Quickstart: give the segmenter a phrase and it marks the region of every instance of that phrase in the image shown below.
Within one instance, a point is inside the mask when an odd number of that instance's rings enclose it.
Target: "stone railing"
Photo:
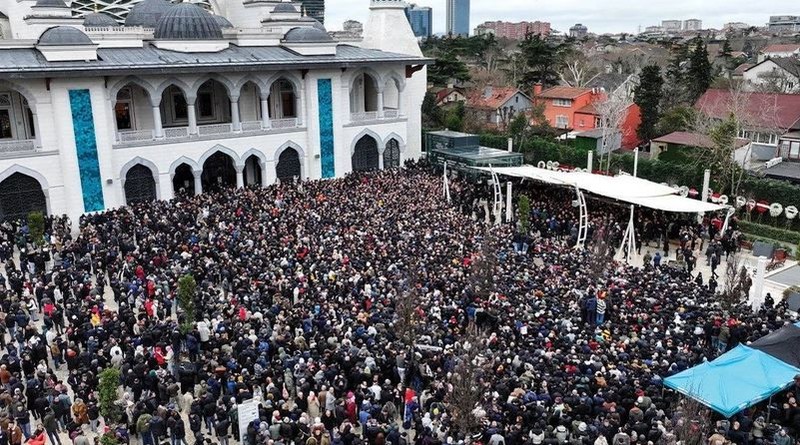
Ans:
[[[218,124],[206,125],[198,126],[198,133],[200,136],[211,135],[216,135],[223,134],[232,133],[232,123],[224,123],[222,124]]]
[[[15,153],[36,152],[35,140],[31,139],[29,140],[0,140],[0,155],[5,154]]]
[[[118,131],[117,136],[117,141],[121,143],[126,143],[135,142],[155,140],[155,136],[153,130],[124,130],[122,131]]]
[[[128,130],[118,131],[116,137],[117,144],[134,145],[144,142],[150,142],[158,140],[179,141],[190,140],[198,137],[221,136],[246,133],[275,132],[300,128],[300,121],[296,118],[287,118],[283,119],[272,119],[269,126],[265,127],[261,121],[249,121],[241,122],[241,131],[234,131],[232,123],[201,125],[197,126],[198,134],[192,136],[189,132],[189,127],[171,127],[163,129],[163,138],[157,139],[153,130]]]
[[[295,128],[299,126],[297,118],[284,118],[282,119],[275,119],[270,121],[271,127],[277,129],[282,129]]]

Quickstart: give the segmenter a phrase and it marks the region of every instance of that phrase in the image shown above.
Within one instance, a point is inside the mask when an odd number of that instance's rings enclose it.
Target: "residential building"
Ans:
[[[544,36],[550,35],[551,30],[551,26],[549,22],[542,22],[538,21],[532,22],[525,21],[521,22],[510,22],[500,21],[488,22],[488,21],[475,28],[475,35],[493,34],[497,39],[523,40],[529,34]]]
[[[433,12],[431,7],[423,7],[415,4],[412,4],[405,8],[405,13],[411,26],[412,31],[416,37],[427,38],[431,37],[433,33]]]
[[[580,23],[578,23],[569,28],[569,36],[578,39],[582,39],[588,36],[588,28]]]
[[[792,57],[780,58],[775,57],[767,59],[757,64],[752,66],[743,72],[742,77],[745,80],[749,90],[759,91],[763,90],[786,93],[800,93],[800,59]]]
[[[447,35],[456,36],[468,36],[470,29],[470,0],[447,0],[446,7],[446,31]]]
[[[681,20],[662,20],[661,27],[667,32],[672,32],[670,33],[681,32],[683,24]]]
[[[796,180],[800,180],[800,161],[800,147],[795,142],[800,143],[800,138],[797,137],[800,131],[800,94],[752,93],[745,95],[733,94],[730,90],[710,89],[695,103],[695,108],[716,119],[728,119],[731,109],[738,109],[741,120],[746,121],[738,136],[752,141],[749,159],[743,160],[745,165],[780,157],[791,162],[786,165],[768,169],[767,174],[784,175],[788,178],[794,176]],[[742,103],[735,103],[735,101],[745,101]]]
[[[670,152],[703,149],[714,149],[715,144],[711,138],[706,135],[698,133],[678,131],[654,139],[650,142],[649,151],[649,157],[651,160],[658,159],[663,153]],[[749,151],[750,140],[742,138],[737,138],[733,155],[735,160],[740,161],[744,159]]]
[[[516,88],[512,87],[497,87],[487,86],[485,88],[468,92],[466,96],[466,108],[472,112],[477,117],[478,121],[484,124],[488,127],[503,128],[519,113],[524,113],[531,109],[533,103],[530,97]]]
[[[306,15],[324,24],[325,12],[325,0],[302,0],[302,7]]]
[[[769,22],[767,23],[768,31],[775,34],[791,34],[800,32],[800,16],[781,15],[783,16],[770,16]]]
[[[6,16],[14,38],[0,41],[0,118],[0,181],[0,219],[20,217],[33,210],[68,215],[75,221],[85,212],[101,211],[135,202],[173,198],[178,191],[193,194],[222,187],[263,186],[280,181],[340,177],[350,172],[396,166],[421,155],[421,106],[426,86],[425,65],[433,61],[423,57],[405,16],[402,0],[372,0],[363,39],[356,45],[334,41],[319,22],[304,16],[291,2],[272,4],[226,0],[214,2],[234,13],[230,18],[211,14],[195,4],[145,0],[130,9],[123,26],[111,26],[112,17],[98,13],[77,19],[61,0],[20,0],[7,4]],[[253,17],[266,17],[257,29],[249,27]],[[251,14],[235,14],[246,3]]]
[[[467,98],[463,90],[459,88],[455,88],[453,85],[449,85],[445,88],[435,88],[428,90],[436,96],[436,105],[442,107],[447,107],[453,104],[461,102],[466,102]]]
[[[601,88],[577,88],[565,86],[557,86],[544,90],[538,84],[534,86],[533,101],[537,104],[544,104],[544,116],[552,127],[569,131],[567,136],[578,136],[595,139],[601,137],[599,132],[590,132],[601,127],[601,115],[595,106],[599,102],[605,100],[606,94]],[[632,104],[628,108],[615,144],[608,148],[612,150],[621,149],[631,149],[637,146],[640,142],[636,134],[636,130],[641,122],[641,114],[638,105]]]
[[[728,31],[740,31],[748,29],[750,27],[747,23],[741,22],[731,22],[724,24],[723,29],[723,30]]]
[[[800,58],[800,44],[773,44],[767,46],[760,51],[758,55],[758,62],[761,62],[769,58],[782,58],[791,57]]]
[[[683,22],[683,30],[686,31],[699,31],[703,29],[702,26],[702,20],[696,19],[688,19]]]

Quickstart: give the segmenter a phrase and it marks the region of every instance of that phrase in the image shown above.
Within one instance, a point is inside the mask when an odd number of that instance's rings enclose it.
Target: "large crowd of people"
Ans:
[[[790,320],[783,305],[769,301],[758,313],[741,304],[721,305],[712,280],[697,279],[688,267],[668,267],[665,260],[675,252],[684,258],[729,255],[737,250],[735,222],[724,233],[712,217],[701,224],[640,211],[637,221],[637,239],[659,253],[639,269],[611,260],[627,220],[627,209],[592,200],[588,248],[573,249],[578,215],[567,192],[516,187],[531,198],[530,231],[520,235],[512,224],[496,226],[484,223],[481,185],[453,180],[450,204],[442,198],[441,179],[424,166],[408,164],[406,168],[350,175],[345,178],[211,192],[167,201],[148,202],[82,217],[75,235],[67,218],[47,218],[43,248],[24,222],[4,222],[0,231],[0,258],[6,267],[1,281],[0,445],[72,441],[79,445],[101,440],[147,445],[211,443],[335,445],[534,444],[659,444],[719,442],[790,444],[800,431],[800,410],[792,393],[784,394],[772,414],[763,405],[721,423],[705,409],[662,388],[661,379],[777,329]],[[101,410],[98,391],[99,373],[110,366],[120,370],[117,410]],[[249,399],[258,402],[259,418],[239,427],[238,406]]]

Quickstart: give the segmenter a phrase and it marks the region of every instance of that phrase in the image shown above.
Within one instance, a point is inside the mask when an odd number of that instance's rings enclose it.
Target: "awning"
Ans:
[[[671,187],[648,180],[627,175],[607,176],[575,171],[571,172],[544,169],[529,165],[514,167],[497,167],[493,168],[485,167],[479,169],[485,171],[494,171],[496,174],[528,179],[554,185],[572,186],[593,194],[640,206],[669,212],[690,213],[697,213],[719,211],[725,210],[726,206],[719,205],[679,196],[677,190]]]
[[[749,347],[740,345],[711,362],[704,363],[667,378],[663,381],[665,385],[694,399],[713,409],[726,417],[730,417],[742,410],[755,404],[788,387],[800,370],[796,367],[782,361],[768,354]]]

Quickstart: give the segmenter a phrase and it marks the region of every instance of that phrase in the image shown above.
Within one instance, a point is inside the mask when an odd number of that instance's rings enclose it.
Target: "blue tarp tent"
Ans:
[[[796,375],[800,374],[800,369],[763,352],[746,346],[740,345],[710,362],[704,363],[667,378],[664,382],[666,386],[697,400],[725,416],[730,417],[740,411],[765,399],[789,386]]]

